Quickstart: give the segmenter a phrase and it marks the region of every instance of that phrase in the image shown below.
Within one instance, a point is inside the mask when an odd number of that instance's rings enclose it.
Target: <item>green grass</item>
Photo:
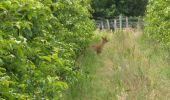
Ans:
[[[78,82],[73,85],[65,94],[62,100],[168,100],[170,97],[170,69],[169,56],[170,52],[164,49],[157,43],[153,41],[147,40],[144,35],[134,35],[135,33],[126,33],[120,31],[112,34],[112,33],[106,31],[101,33],[95,32],[98,34],[94,38],[94,43],[100,41],[99,37],[104,36],[108,36],[110,41],[105,46],[101,55],[96,55],[94,51],[90,47],[84,55],[80,57],[78,63],[81,68],[83,73],[85,74],[83,78]]]

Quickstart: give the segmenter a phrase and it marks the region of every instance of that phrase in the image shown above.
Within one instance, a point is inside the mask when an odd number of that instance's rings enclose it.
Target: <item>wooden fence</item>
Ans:
[[[101,30],[105,29],[114,30],[126,28],[135,28],[140,29],[138,28],[142,29],[144,25],[144,22],[142,17],[129,17],[121,16],[120,14],[120,16],[114,19],[104,19],[96,20],[96,28],[100,29]]]

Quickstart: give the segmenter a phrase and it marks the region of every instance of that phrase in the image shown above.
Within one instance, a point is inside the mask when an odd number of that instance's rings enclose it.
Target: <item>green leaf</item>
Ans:
[[[0,66],[2,66],[4,65],[4,63],[2,59],[0,57]],[[0,70],[2,70],[1,67],[0,68]]]
[[[52,60],[50,55],[46,56],[40,56],[40,58],[49,62],[53,61]]]

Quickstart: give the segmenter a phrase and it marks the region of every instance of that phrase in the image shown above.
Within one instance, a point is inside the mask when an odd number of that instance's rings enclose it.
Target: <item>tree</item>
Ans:
[[[143,16],[145,12],[146,7],[148,0],[93,0],[92,3],[92,7],[94,10],[93,17],[96,18],[100,17],[109,18],[114,18],[112,17],[117,16],[121,14],[122,14],[126,16]]]
[[[93,0],[92,3],[92,7],[94,11],[93,16],[95,18],[100,17],[104,17],[108,18],[114,14],[115,12],[115,8],[116,10],[115,5],[115,0]]]

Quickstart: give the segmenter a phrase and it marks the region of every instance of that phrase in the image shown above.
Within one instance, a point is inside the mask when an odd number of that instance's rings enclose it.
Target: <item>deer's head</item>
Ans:
[[[102,43],[107,43],[108,41],[109,40],[105,37],[102,37]]]

